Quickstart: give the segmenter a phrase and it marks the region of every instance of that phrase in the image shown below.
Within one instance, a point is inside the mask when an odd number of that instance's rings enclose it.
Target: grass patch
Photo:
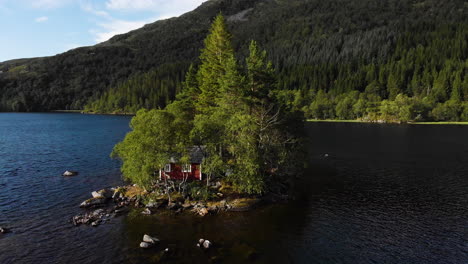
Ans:
[[[358,120],[328,120],[330,119],[325,120],[309,119],[308,118],[307,122],[322,122],[339,123],[371,123],[369,122]]]
[[[409,124],[420,125],[468,125],[468,122],[414,122]]]
[[[384,123],[372,122],[357,120],[322,120],[310,119],[306,121],[309,122],[319,122],[338,123],[363,123],[382,124],[399,124],[397,123]],[[468,125],[468,122],[444,122],[440,121],[442,122],[416,122],[402,123],[400,124],[420,125]]]

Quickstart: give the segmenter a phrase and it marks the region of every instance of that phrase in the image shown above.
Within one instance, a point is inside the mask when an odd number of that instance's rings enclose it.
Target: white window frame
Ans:
[[[164,172],[169,173],[171,172],[171,164],[166,164],[164,167]]]
[[[182,164],[182,172],[185,173],[190,173],[192,172],[192,168],[191,164]],[[188,167],[188,171],[187,169]]]

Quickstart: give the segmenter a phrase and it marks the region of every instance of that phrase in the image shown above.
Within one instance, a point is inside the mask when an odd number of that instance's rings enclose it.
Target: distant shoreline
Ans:
[[[90,115],[113,115],[130,116],[134,116],[137,114],[131,113],[98,113],[86,112],[83,110],[52,110],[48,112],[57,113],[74,113]]]
[[[326,120],[308,119],[307,122],[312,122],[321,123],[319,122],[326,123],[360,123],[381,124],[399,124],[418,125],[468,125],[468,122],[411,122],[405,123],[385,122],[376,122],[357,120]]]

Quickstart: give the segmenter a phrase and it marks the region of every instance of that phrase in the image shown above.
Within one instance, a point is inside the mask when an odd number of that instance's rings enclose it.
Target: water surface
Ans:
[[[342,123],[308,123],[307,128],[310,141],[309,168],[300,184],[301,194],[298,200],[290,203],[265,207],[252,212],[229,213],[201,218],[186,214],[176,215],[163,213],[147,217],[135,212],[96,228],[84,226],[76,228],[69,223],[69,217],[82,211],[76,206],[94,190],[121,183],[118,162],[110,159],[109,154],[114,144],[123,138],[128,129],[129,118],[116,116],[93,116],[74,114],[0,114],[0,224],[13,230],[12,234],[0,236],[0,263],[208,263],[212,262],[233,263],[465,263],[468,258],[468,126],[407,126]],[[144,250],[137,248],[144,233],[157,235],[163,243],[154,249]],[[194,245],[200,237],[211,239],[216,247],[208,252],[203,252]],[[59,175],[66,169],[79,170],[81,175],[66,179]],[[160,251],[166,247],[170,248],[170,253],[161,258]]]

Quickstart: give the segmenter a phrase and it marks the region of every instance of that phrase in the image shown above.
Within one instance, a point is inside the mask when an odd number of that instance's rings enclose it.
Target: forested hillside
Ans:
[[[461,0],[438,1],[434,0],[277,0],[211,0],[194,11],[180,17],[157,22],[93,47],[82,48],[54,57],[31,60],[7,62],[0,65],[1,110],[31,111],[57,109],[82,109],[88,102],[88,110],[111,112],[130,112],[142,107],[150,108],[163,107],[179,90],[183,72],[188,69],[189,61],[194,61],[203,44],[202,40],[214,16],[221,12],[227,17],[228,25],[234,36],[233,43],[241,62],[247,53],[248,40],[253,39],[266,49],[277,71],[279,83],[276,95],[292,108],[303,110],[309,118],[416,120],[459,120],[468,118],[468,46],[468,4]]]

